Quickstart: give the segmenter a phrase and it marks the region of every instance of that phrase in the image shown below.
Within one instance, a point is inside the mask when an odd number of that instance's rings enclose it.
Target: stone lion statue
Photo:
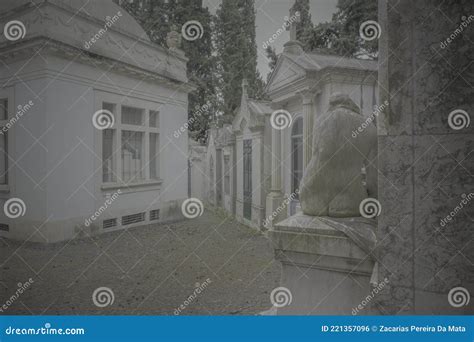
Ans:
[[[360,216],[359,207],[361,201],[368,197],[376,197],[377,188],[376,159],[377,142],[375,125],[361,115],[359,107],[346,95],[338,93],[331,95],[328,112],[315,123],[313,134],[313,140],[312,157],[304,173],[300,186],[300,200],[303,214],[314,216],[349,217]],[[352,135],[354,131],[358,132],[357,136]],[[369,164],[369,159],[373,164]]]

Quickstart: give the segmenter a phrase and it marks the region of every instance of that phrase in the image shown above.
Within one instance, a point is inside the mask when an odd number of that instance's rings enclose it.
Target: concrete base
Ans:
[[[282,271],[281,286],[286,287],[292,294],[291,304],[277,309],[277,315],[353,315],[353,309],[358,307],[364,302],[363,308],[357,310],[357,314],[375,314],[367,300],[367,296],[373,292],[370,280],[374,266],[374,262],[366,252],[341,231],[332,227],[328,222],[344,223],[346,226],[352,224],[366,224],[366,222],[359,222],[359,218],[347,219],[321,218],[301,214],[297,214],[275,225],[273,230],[269,231],[269,236],[274,245],[276,258],[282,263]]]

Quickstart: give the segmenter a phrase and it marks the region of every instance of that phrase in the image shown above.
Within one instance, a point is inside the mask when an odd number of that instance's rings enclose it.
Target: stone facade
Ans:
[[[270,127],[269,118],[272,111],[268,102],[252,100],[248,98],[246,86],[246,81],[244,80],[241,105],[237,110],[232,126],[235,135],[236,145],[235,151],[236,155],[235,159],[236,191],[236,217],[241,222],[257,228],[262,228],[265,217],[265,200],[269,189],[270,173],[269,165],[264,161],[269,159],[270,147]]]
[[[210,128],[208,136],[205,172],[203,182],[206,188],[205,201],[212,205],[224,208],[228,212],[236,216],[238,221],[258,229],[262,228],[265,217],[265,202],[269,187],[270,177],[269,161],[271,150],[269,117],[272,112],[268,102],[250,99],[247,94],[246,83],[244,79],[243,94],[240,107],[236,111],[232,125],[225,125],[221,128]],[[201,181],[196,179],[195,183]]]
[[[170,143],[165,135],[178,129],[187,121],[187,95],[193,88],[188,82],[186,74],[186,58],[180,53],[162,48],[152,43],[138,23],[122,9],[111,1],[92,2],[86,1],[38,1],[34,3],[24,0],[7,2],[0,17],[1,28],[12,19],[20,20],[26,29],[24,38],[14,41],[8,41],[3,34],[0,38],[0,82],[0,99],[8,101],[8,113],[12,115],[18,107],[32,102],[31,108],[8,130],[8,181],[0,186],[0,207],[10,198],[20,198],[26,205],[25,215],[14,219],[4,216],[0,218],[2,226],[1,235],[14,239],[53,242],[71,238],[78,235],[97,233],[143,224],[155,220],[174,220],[181,217],[179,202],[187,197],[187,133]],[[96,128],[93,123],[94,113],[105,110],[112,113],[115,121],[113,126],[103,131]],[[105,211],[101,208],[119,189],[121,193]],[[126,136],[135,138],[132,143],[123,144]],[[183,170],[181,175],[176,176],[176,170]],[[93,216],[93,220],[87,224],[87,219]],[[100,209],[100,217],[94,214]]]

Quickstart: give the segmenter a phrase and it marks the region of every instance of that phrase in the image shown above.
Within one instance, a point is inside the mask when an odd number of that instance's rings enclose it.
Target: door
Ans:
[[[215,185],[214,180],[214,161],[213,156],[210,157],[209,170],[209,199],[212,204],[215,204],[215,196],[214,189]]]
[[[243,141],[243,203],[243,215],[245,219],[251,220],[252,193],[252,139],[247,139]]]

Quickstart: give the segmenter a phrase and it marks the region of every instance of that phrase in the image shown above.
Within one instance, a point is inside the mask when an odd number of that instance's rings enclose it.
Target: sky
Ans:
[[[283,25],[285,16],[289,16],[289,10],[295,0],[255,0],[256,18],[256,39],[258,51],[258,68],[264,80],[270,70],[265,55],[263,45]],[[337,0],[310,0],[310,7],[313,24],[321,22],[330,21],[336,9]],[[285,31],[283,34],[279,35],[272,45],[276,50],[277,54],[282,52],[283,46],[289,39],[289,32]],[[220,4],[221,0],[204,0],[203,5],[208,7],[213,15]]]

